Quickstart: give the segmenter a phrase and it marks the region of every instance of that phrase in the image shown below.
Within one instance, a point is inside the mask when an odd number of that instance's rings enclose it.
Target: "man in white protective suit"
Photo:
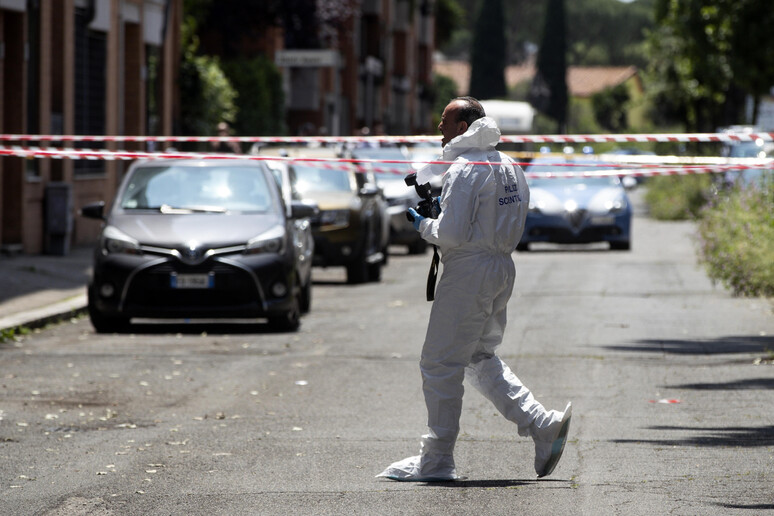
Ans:
[[[436,291],[420,362],[430,432],[422,436],[420,454],[392,464],[377,476],[402,481],[446,481],[458,479],[453,454],[459,428],[465,378],[493,403],[503,416],[516,424],[520,435],[533,438],[535,446],[535,469],[539,478],[552,472],[562,454],[570,424],[571,403],[563,411],[546,410],[495,353],[501,343],[506,323],[506,306],[514,287],[515,269],[512,254],[522,235],[529,204],[529,191],[523,171],[508,157],[495,149],[501,134],[494,121],[486,116],[481,104],[470,96],[451,100],[444,111],[438,128],[443,136],[443,161],[454,162],[450,165],[430,165],[418,173],[417,184],[423,184],[435,173],[444,172],[440,204],[441,212],[437,219],[424,218],[412,208],[409,212],[417,229],[425,240],[438,246],[442,254],[443,271]]]

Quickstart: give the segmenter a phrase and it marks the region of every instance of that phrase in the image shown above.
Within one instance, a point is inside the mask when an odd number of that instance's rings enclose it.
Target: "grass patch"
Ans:
[[[5,343],[11,341],[16,341],[20,340],[22,336],[31,334],[30,328],[22,327],[9,328],[0,330],[0,343]]]
[[[650,216],[658,220],[685,220],[697,217],[712,196],[713,186],[713,178],[705,173],[700,175],[674,176],[657,176],[648,179],[645,200],[648,205]]]

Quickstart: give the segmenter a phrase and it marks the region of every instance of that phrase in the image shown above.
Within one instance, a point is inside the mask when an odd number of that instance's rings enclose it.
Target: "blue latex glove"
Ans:
[[[407,211],[412,218],[412,223],[416,230],[419,230],[420,228],[421,221],[425,219],[426,218],[422,216],[413,208],[408,208],[408,210]]]

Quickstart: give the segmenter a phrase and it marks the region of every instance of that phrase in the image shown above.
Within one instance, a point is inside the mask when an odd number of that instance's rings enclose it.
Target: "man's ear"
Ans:
[[[468,123],[464,121],[460,121],[462,122],[459,122],[461,129],[458,133],[458,135],[464,134],[467,131],[468,127]]]

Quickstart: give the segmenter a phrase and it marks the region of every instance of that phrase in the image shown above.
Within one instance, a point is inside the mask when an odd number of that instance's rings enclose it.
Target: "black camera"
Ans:
[[[417,173],[412,173],[407,175],[404,180],[407,186],[413,186],[421,199],[421,200],[415,209],[419,215],[428,218],[436,219],[440,213],[441,210],[439,205],[433,198],[431,194],[431,188],[429,183],[425,183],[421,185],[417,183]],[[413,222],[413,218],[410,213],[406,213],[408,219]]]

